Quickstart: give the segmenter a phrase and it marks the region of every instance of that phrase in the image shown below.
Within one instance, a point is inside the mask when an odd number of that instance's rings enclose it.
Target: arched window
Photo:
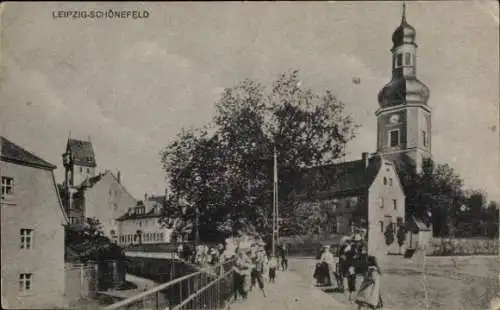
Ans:
[[[398,53],[397,55],[396,53],[395,60],[395,68],[399,68],[399,67],[403,66],[403,55],[402,53]]]
[[[387,179],[385,176],[383,179],[383,184],[386,185],[387,185]]]
[[[412,53],[408,52],[407,51],[404,55],[404,65],[407,66],[412,66],[413,64],[413,60]]]

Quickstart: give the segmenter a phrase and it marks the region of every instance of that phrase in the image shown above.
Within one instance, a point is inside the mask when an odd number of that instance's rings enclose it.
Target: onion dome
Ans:
[[[405,43],[415,44],[416,32],[415,28],[407,23],[406,18],[406,6],[404,2],[403,5],[403,10],[401,22],[400,26],[395,30],[392,36],[393,48],[394,48],[401,45]]]
[[[394,78],[382,88],[378,94],[378,101],[381,107],[386,107],[410,103],[417,103],[426,104],[430,95],[430,91],[428,87],[415,77],[409,76],[402,76],[400,77]]]

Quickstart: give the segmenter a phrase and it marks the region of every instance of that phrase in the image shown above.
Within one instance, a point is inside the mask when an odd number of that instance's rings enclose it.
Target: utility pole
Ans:
[[[273,177],[274,175],[273,182],[273,226],[272,247],[272,251],[274,257],[276,254],[276,245],[279,239],[279,232],[278,215],[279,217],[278,208],[278,184],[277,161],[277,155],[276,146],[274,146],[274,160],[273,171],[274,169]]]

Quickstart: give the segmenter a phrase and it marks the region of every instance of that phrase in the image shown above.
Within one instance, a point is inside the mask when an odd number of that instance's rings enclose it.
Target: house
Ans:
[[[72,223],[80,223],[86,218],[95,218],[100,222],[104,235],[117,243],[118,233],[118,224],[115,220],[137,204],[136,200],[126,189],[121,183],[119,178],[109,171],[105,171],[97,176],[87,179],[79,186],[75,188],[72,207],[69,211],[69,218]]]
[[[407,249],[414,250],[421,249],[422,246],[428,245],[432,236],[432,228],[430,225],[426,225],[422,220],[416,218],[416,217],[412,216],[406,223],[406,228],[408,232],[406,246]]]
[[[154,196],[148,197],[146,194],[144,201],[139,201],[134,208],[129,209],[129,210],[117,219],[118,225],[118,231],[119,235],[118,240],[118,244],[125,246],[133,244],[150,244],[167,243],[171,242],[172,229],[166,228],[164,225],[160,224],[160,220],[163,216],[163,212],[165,207],[165,196]]]
[[[311,207],[321,204],[329,210],[329,219],[326,231],[332,234],[345,235],[353,235],[358,231],[366,231],[369,253],[377,253],[398,252],[397,242],[393,242],[389,247],[386,246],[384,234],[389,228],[395,231],[398,224],[404,223],[405,217],[405,195],[394,165],[391,161],[386,160],[379,154],[374,154],[371,158],[367,153],[363,153],[361,160],[310,168],[304,168],[301,172],[301,176],[292,191],[291,200]]]
[[[83,224],[86,218],[93,218],[98,219],[101,224],[105,236],[117,242],[117,224],[115,219],[124,214],[129,209],[135,206],[137,202],[135,198],[130,194],[121,182],[121,174],[119,170],[115,176],[109,169],[102,173],[96,173],[96,162],[95,155],[91,141],[85,141],[73,139],[68,139],[65,153],[63,155],[63,162],[65,169],[65,179],[63,187],[65,206],[71,224]]]
[[[65,238],[64,225],[67,221],[58,193],[53,171],[56,167],[5,138],[1,137],[0,145],[1,211],[1,256],[2,280],[1,287],[3,308],[39,309],[44,308],[59,308],[65,306],[64,294],[65,290]]]

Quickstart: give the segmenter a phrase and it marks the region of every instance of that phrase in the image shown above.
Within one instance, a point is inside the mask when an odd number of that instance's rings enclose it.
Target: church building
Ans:
[[[397,172],[397,165],[405,155],[414,160],[417,171],[421,170],[423,159],[431,157],[431,110],[427,103],[430,92],[428,87],[417,78],[417,55],[416,30],[406,21],[406,9],[403,3],[403,11],[400,25],[395,30],[392,36],[392,78],[380,91],[378,95],[379,108],[374,112],[377,119],[377,139],[376,152],[372,154],[363,153],[360,160],[304,169],[292,193],[292,200],[297,203],[311,207],[320,206],[328,211],[328,227],[323,228],[327,233],[341,235],[352,235],[357,231],[365,231],[364,237],[368,242],[368,252],[373,254],[382,253],[399,253],[396,235],[399,228],[406,226],[406,222],[415,220],[405,218],[405,194]],[[393,242],[387,242],[387,234],[392,234]],[[410,233],[406,240],[416,237]]]

